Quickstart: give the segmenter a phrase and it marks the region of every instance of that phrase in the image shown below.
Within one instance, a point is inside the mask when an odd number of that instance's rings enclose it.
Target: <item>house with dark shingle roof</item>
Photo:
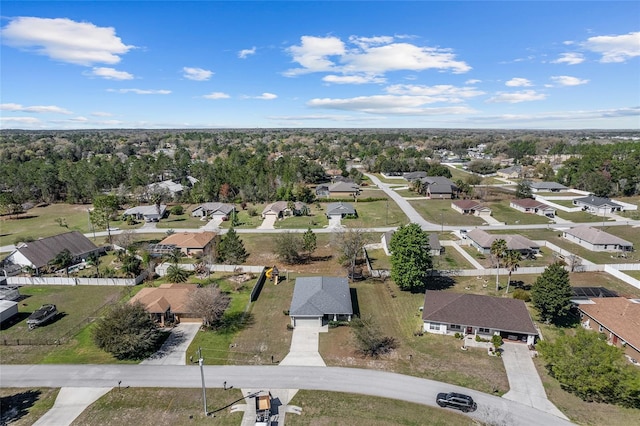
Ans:
[[[429,333],[451,335],[458,333],[465,335],[479,335],[485,338],[489,338],[493,335],[499,335],[505,339],[521,341],[534,345],[538,332],[530,316],[525,304],[522,300],[481,295],[428,290],[426,290],[422,317],[424,331]]]
[[[573,202],[574,205],[582,208],[582,210],[593,214],[597,214],[613,213],[623,211],[624,207],[608,198],[591,195],[588,196],[574,199]]]
[[[266,205],[261,214],[263,219],[269,215],[275,215],[279,220],[285,216],[289,215],[300,216],[308,214],[309,208],[305,203],[298,201],[294,202],[290,205],[288,201],[279,201]]]
[[[475,248],[480,252],[484,254],[489,254],[491,251],[491,246],[494,241],[501,239],[505,241],[507,245],[507,249],[517,251],[524,255],[537,254],[540,250],[539,244],[521,235],[515,234],[490,234],[483,230],[477,228],[470,231],[466,234],[467,238],[470,240],[471,246]]]
[[[327,204],[326,211],[326,215],[329,219],[333,216],[340,216],[342,219],[346,216],[357,216],[357,212],[353,206],[349,203],[337,202]]]
[[[541,216],[554,217],[556,213],[556,209],[541,202],[534,199],[528,198],[522,199],[514,199],[510,201],[510,207],[522,212],[527,213],[536,214]]]
[[[403,178],[409,182],[413,182],[413,181],[427,177],[427,172],[423,171],[416,171],[412,172],[406,172],[402,174]]]
[[[564,191],[568,189],[567,187],[559,183],[555,182],[530,182],[530,188],[532,192],[559,192]]]
[[[465,199],[463,200],[456,200],[451,202],[451,208],[455,210],[464,215],[483,216],[491,216],[492,212],[490,208],[482,205],[478,201]]]
[[[321,326],[327,321],[346,320],[350,321],[353,314],[353,310],[350,290],[347,278],[322,276],[324,277],[298,277],[296,280],[289,312],[292,326]]]
[[[106,247],[98,247],[90,240],[81,233],[77,231],[73,231],[53,236],[18,245],[15,250],[4,259],[4,263],[19,265],[23,267],[30,267],[38,270],[46,266],[60,253],[66,249],[70,252],[74,262],[78,263],[86,259],[93,253],[99,254],[105,251]]]
[[[442,176],[426,176],[426,177],[419,179],[422,184],[423,191],[428,198],[433,199],[452,199],[457,190],[457,188],[454,182],[447,178]]]
[[[227,220],[233,211],[235,210],[235,206],[232,204],[217,202],[211,202],[209,203],[204,203],[200,205],[193,209],[191,215],[194,217],[205,217],[209,216],[213,219]]]
[[[608,233],[600,229],[587,226],[579,226],[563,231],[563,237],[568,240],[584,247],[592,251],[604,251],[608,252],[633,251],[633,243],[616,236]]]
[[[523,167],[519,165],[515,165],[513,166],[507,167],[496,171],[497,175],[503,178],[511,179],[515,179],[520,178],[523,172]]]
[[[167,207],[164,203],[160,205],[144,205],[133,207],[128,209],[123,212],[123,217],[132,216],[137,220],[141,220],[143,219],[147,222],[157,222],[161,219],[165,217],[167,213]]]
[[[359,185],[351,181],[337,181],[329,185],[327,189],[329,197],[340,197],[347,196],[354,197],[360,194],[360,189]]]
[[[591,329],[605,334],[609,343],[615,346],[623,348],[625,354],[639,361],[640,361],[640,304],[637,300],[632,300],[621,297],[608,297],[604,298],[592,298],[590,303],[582,303],[576,306],[580,312],[581,322],[584,328]]]

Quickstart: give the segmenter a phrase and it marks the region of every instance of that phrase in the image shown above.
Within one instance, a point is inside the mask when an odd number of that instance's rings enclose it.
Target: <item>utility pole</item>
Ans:
[[[202,387],[203,401],[204,413],[206,417],[208,414],[207,409],[206,392],[204,376],[203,361],[202,352],[200,346],[198,349],[198,362],[200,367],[201,377]]]

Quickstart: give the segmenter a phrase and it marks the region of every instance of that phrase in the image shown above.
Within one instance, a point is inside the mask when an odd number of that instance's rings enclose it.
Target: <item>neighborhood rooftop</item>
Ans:
[[[623,207],[619,204],[614,202],[609,198],[599,197],[592,195],[588,196],[574,199],[574,203],[580,203],[598,207],[607,205],[613,207]]]
[[[290,315],[297,316],[308,316],[323,315],[327,313],[348,314],[353,314],[353,310],[350,297],[348,282],[346,278],[338,277],[324,277],[297,277],[294,289],[290,310]]]
[[[90,240],[78,231],[74,231],[37,240],[19,245],[16,250],[29,260],[36,268],[40,268],[46,265],[61,252],[66,249],[70,252],[72,257],[76,257],[97,250],[96,245]]]
[[[593,304],[580,304],[579,309],[608,329],[614,332],[637,350],[640,351],[640,304],[628,299],[621,297],[592,298]]]
[[[609,245],[632,246],[632,243],[616,236],[608,233],[600,229],[587,226],[580,226],[572,228],[563,231],[566,233],[595,245],[603,245],[601,244]]]

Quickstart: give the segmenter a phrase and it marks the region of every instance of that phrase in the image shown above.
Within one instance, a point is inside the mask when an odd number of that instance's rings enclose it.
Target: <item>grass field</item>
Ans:
[[[394,201],[389,199],[382,191],[377,197],[386,198],[388,201],[357,202],[352,204],[358,214],[358,218],[357,223],[353,223],[355,227],[380,227],[397,226],[408,223],[408,219],[404,213]],[[353,222],[349,220],[343,220],[342,223],[349,228]]]
[[[32,425],[53,406],[59,391],[59,388],[0,388],[0,424],[4,425],[21,426],[25,426]]]
[[[446,226],[480,226],[486,223],[484,219],[474,216],[463,215],[459,213],[451,208],[451,200],[431,200],[425,199],[423,200],[413,200],[408,201],[424,219],[429,222]]]

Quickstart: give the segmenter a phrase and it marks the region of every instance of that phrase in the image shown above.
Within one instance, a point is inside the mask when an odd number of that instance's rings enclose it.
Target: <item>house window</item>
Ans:
[[[429,330],[439,331],[440,329],[440,324],[438,323],[429,323]]]
[[[488,334],[490,333],[490,329],[488,328],[480,328],[482,327],[478,328],[478,332],[484,334]]]
[[[598,330],[599,332],[603,332],[603,327],[604,326],[600,325]]]
[[[461,326],[456,324],[450,324],[449,327],[450,329],[455,330],[461,330]]]

